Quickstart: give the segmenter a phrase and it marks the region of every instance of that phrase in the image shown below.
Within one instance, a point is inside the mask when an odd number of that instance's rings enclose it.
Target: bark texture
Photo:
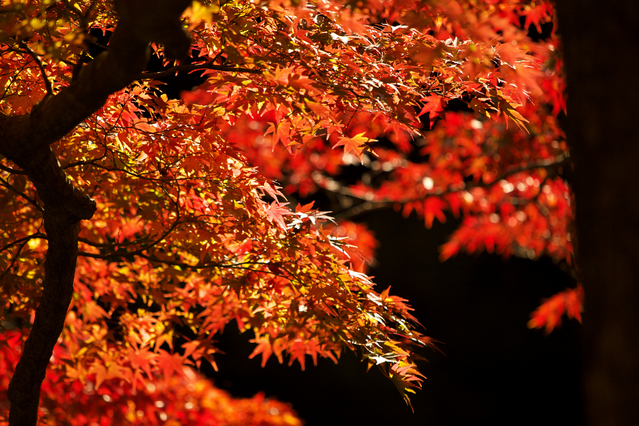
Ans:
[[[34,323],[9,388],[8,395],[11,402],[10,426],[31,426],[37,423],[40,390],[53,349],[62,330],[73,292],[73,286],[78,249],[78,235],[81,220],[91,219],[96,209],[96,203],[69,181],[50,147],[103,105],[109,95],[125,87],[140,76],[147,63],[149,42],[163,43],[169,57],[178,59],[187,55],[190,42],[180,25],[180,16],[191,0],[116,0],[116,9],[120,16],[120,20],[111,40],[108,50],[83,68],[74,82],[56,95],[46,97],[28,114],[21,116],[0,116],[0,153],[24,170],[38,191],[38,195],[44,204],[44,225],[48,241],[43,295],[37,310]]]
[[[616,426],[637,424],[637,406],[639,399],[639,179],[639,142],[636,117],[638,99],[639,51],[634,35],[639,27],[639,3],[635,0],[556,0],[559,16],[560,33],[563,37],[568,87],[568,137],[574,162],[578,264],[582,272],[586,297],[584,320],[584,391],[587,418],[591,426]]]

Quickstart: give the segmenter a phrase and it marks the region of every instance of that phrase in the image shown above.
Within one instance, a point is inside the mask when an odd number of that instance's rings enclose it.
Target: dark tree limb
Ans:
[[[37,310],[34,323],[7,393],[11,403],[9,425],[14,426],[34,426],[37,422],[40,389],[53,349],[62,330],[72,295],[78,248],[78,235],[81,220],[91,219],[96,209],[96,203],[70,182],[50,147],[102,106],[110,94],[123,88],[140,77],[148,59],[148,46],[150,42],[163,43],[168,56],[176,60],[188,54],[190,41],[182,29],[179,17],[191,0],[120,0],[115,2],[120,19],[112,37],[108,50],[82,68],[76,79],[66,88],[55,95],[48,95],[27,114],[20,116],[0,116],[0,154],[12,161],[25,172],[36,188],[44,206],[44,227],[48,238],[43,295]]]

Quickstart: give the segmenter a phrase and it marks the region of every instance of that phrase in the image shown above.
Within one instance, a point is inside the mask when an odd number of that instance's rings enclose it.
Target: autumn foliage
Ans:
[[[212,386],[211,382],[197,373],[190,367],[182,366],[182,359],[176,358],[171,365],[165,363],[164,368],[176,368],[166,376],[152,375],[146,380],[138,380],[125,387],[118,379],[105,379],[105,375],[99,371],[92,380],[65,380],[64,375],[56,371],[49,373],[42,387],[41,418],[44,423],[51,425],[106,425],[121,424],[144,425],[154,424],[171,425],[222,425],[297,426],[302,424],[290,407],[280,402],[265,399],[261,393],[250,399],[233,399],[226,392]],[[0,353],[0,367],[4,373],[0,385],[6,390],[14,365],[18,362],[21,333],[14,330],[4,333],[3,338],[6,345]],[[60,344],[54,352],[54,364],[59,360],[64,349]]]
[[[357,350],[368,363],[379,366],[406,398],[423,380],[415,365],[417,348],[434,347],[402,298],[375,289],[365,270],[377,243],[363,225],[347,220],[363,210],[390,206],[422,216],[427,227],[452,215],[463,220],[441,251],[442,261],[462,251],[486,251],[531,258],[546,256],[574,271],[569,151],[559,121],[565,110],[562,62],[550,3],[536,0],[384,1],[326,1],[193,2],[180,17],[192,40],[188,58],[176,62],[168,40],[150,45],[163,68],[145,70],[128,86],[111,94],[99,108],[50,146],[67,180],[96,201],[95,214],[80,224],[79,249],[71,303],[42,388],[40,416],[51,424],[113,424],[107,420],[145,424],[300,425],[290,407],[259,397],[235,401],[196,373],[203,361],[215,366],[215,335],[229,325],[247,333],[256,345],[252,357],[304,365],[322,356],[337,361],[343,349]],[[3,125],[13,118],[39,119],[40,106],[73,89],[80,93],[91,63],[108,62],[104,45],[121,21],[109,1],[19,1],[3,0],[0,18],[0,111]],[[0,365],[0,421],[7,418],[9,403],[4,396],[42,295],[49,234],[44,228],[48,206],[31,180],[32,173],[13,164],[7,147],[0,168],[0,251],[1,312]],[[552,330],[562,312],[580,319],[581,290],[568,290],[537,309],[529,325]],[[176,99],[167,97],[163,80],[171,75],[195,75],[201,84]],[[338,222],[304,201],[320,191],[334,201]]]

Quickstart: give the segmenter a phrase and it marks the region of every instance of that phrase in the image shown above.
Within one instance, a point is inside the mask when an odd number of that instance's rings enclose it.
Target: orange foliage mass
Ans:
[[[98,203],[94,218],[82,222],[73,299],[42,393],[41,416],[52,424],[110,424],[105,418],[144,424],[300,425],[288,406],[261,398],[235,401],[191,370],[205,360],[215,366],[214,336],[235,319],[240,331],[254,335],[255,355],[305,363],[306,356],[336,359],[344,348],[361,350],[364,360],[380,366],[406,398],[423,380],[414,363],[416,347],[433,347],[433,340],[422,334],[404,299],[377,292],[365,271],[365,261],[373,262],[376,242],[364,226],[347,220],[364,209],[392,206],[422,216],[428,228],[451,213],[464,219],[442,251],[441,258],[481,250],[533,258],[547,255],[572,267],[570,156],[557,116],[566,112],[559,43],[553,31],[539,42],[528,38],[528,29],[553,21],[553,6],[542,0],[284,1],[194,3],[182,17],[192,36],[191,57],[186,65],[167,61],[159,44],[152,47],[167,68],[160,73],[145,72],[136,82],[110,96],[102,108],[51,147],[68,178]],[[38,101],[75,85],[74,64],[87,60],[96,33],[108,35],[119,20],[109,1],[66,2],[2,0],[0,18],[0,113],[12,117],[28,113]],[[30,180],[3,157],[0,169],[2,234],[0,240],[2,343],[0,350],[0,387],[5,390],[18,355],[15,350],[32,321],[41,292],[47,243],[41,202]],[[581,292],[575,289],[552,298],[535,312],[530,326],[553,329],[563,311],[579,319]],[[321,190],[342,203],[342,221],[332,226],[329,215],[306,206],[290,209],[285,198],[304,197]],[[200,70],[205,82],[173,100],[161,92],[161,77]],[[354,167],[359,173],[356,183],[345,178]],[[2,393],[0,417],[9,409]]]

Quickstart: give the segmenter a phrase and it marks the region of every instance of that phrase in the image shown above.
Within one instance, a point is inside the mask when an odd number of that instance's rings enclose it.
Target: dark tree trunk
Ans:
[[[36,188],[44,206],[44,222],[48,243],[42,298],[36,312],[34,323],[9,387],[8,396],[11,402],[9,426],[32,426],[37,423],[40,389],[55,345],[62,330],[72,295],[78,248],[78,235],[81,220],[91,219],[96,209],[95,202],[69,181],[50,147],[103,105],[110,94],[124,88],[140,76],[148,60],[148,43],[153,42],[163,43],[169,58],[180,59],[188,53],[190,41],[182,29],[180,16],[191,0],[115,0],[120,20],[111,40],[108,50],[83,68],[75,80],[58,94],[47,96],[27,114],[20,116],[0,116],[0,154],[12,161],[25,172]]]
[[[557,0],[560,33],[563,39],[568,87],[568,137],[574,162],[578,267],[582,274],[586,297],[584,320],[584,392],[587,417],[591,426],[607,425],[614,426],[638,424],[639,402],[639,148],[637,109],[639,98],[639,55],[636,33],[639,29],[639,2],[635,0]]]

